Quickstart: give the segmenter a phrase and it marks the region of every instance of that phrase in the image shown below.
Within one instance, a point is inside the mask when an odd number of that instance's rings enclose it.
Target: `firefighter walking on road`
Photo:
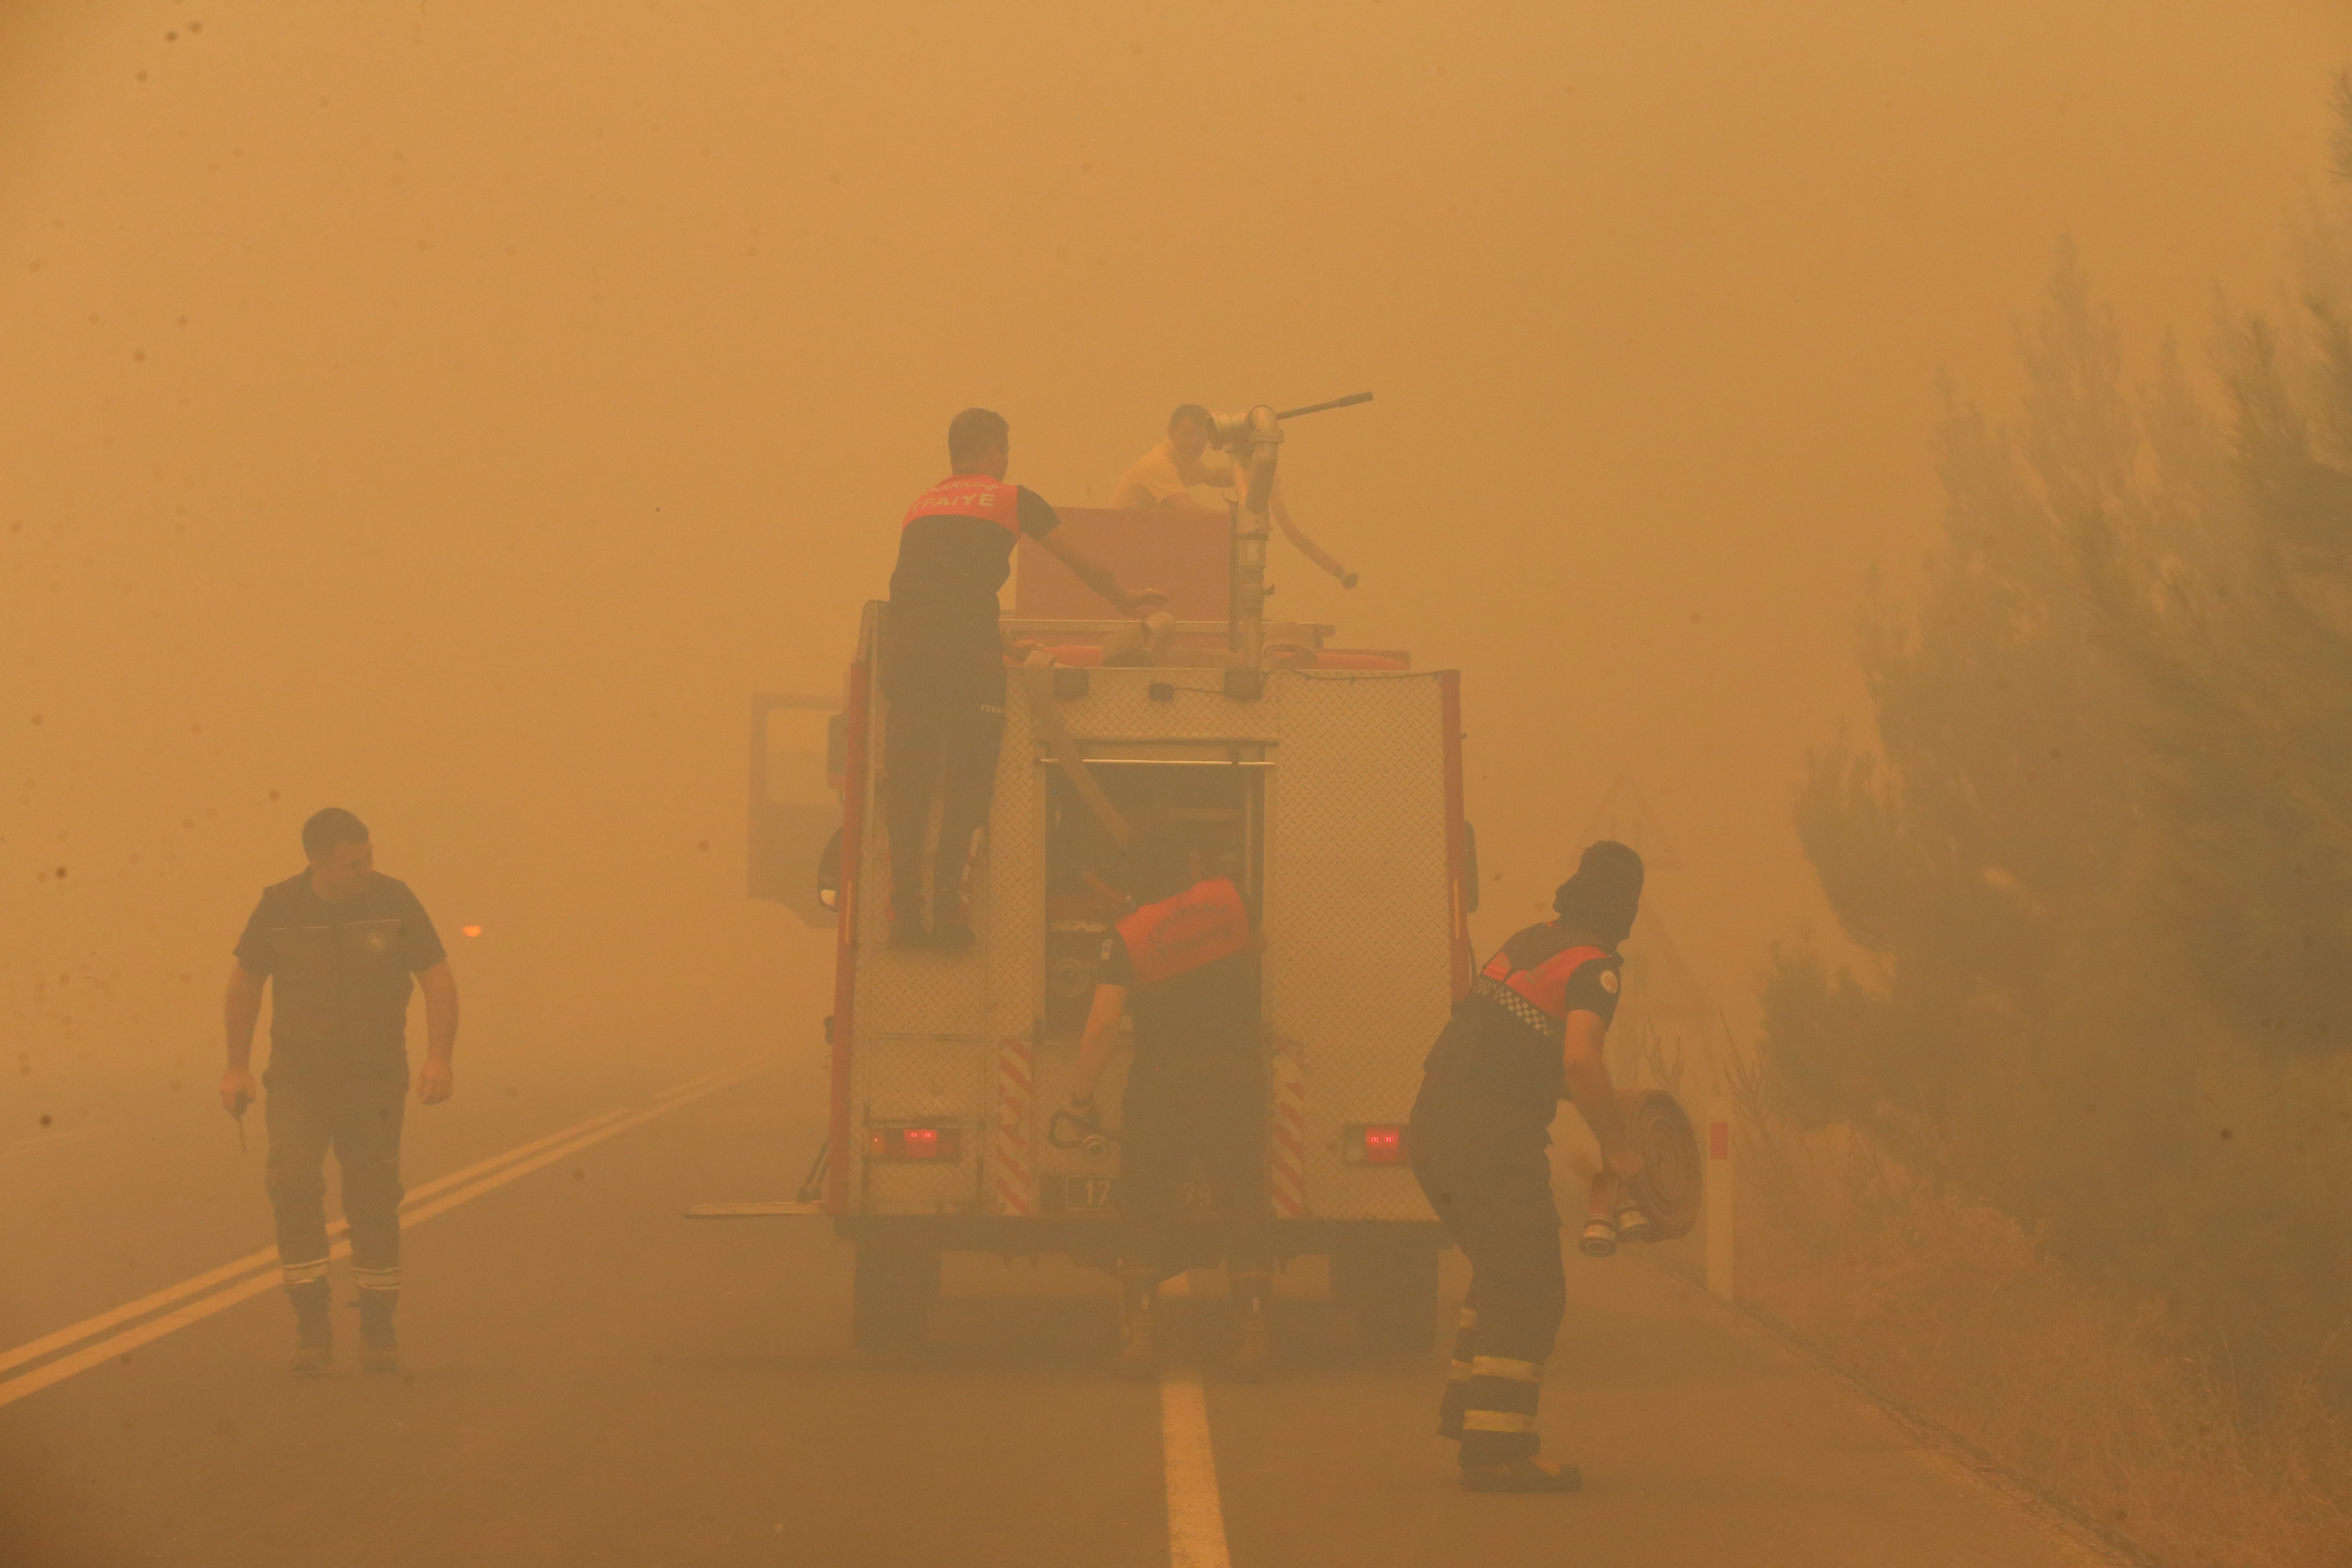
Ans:
[[[331,1148],[338,1161],[360,1311],[361,1366],[371,1373],[398,1370],[394,1313],[401,1286],[399,1146],[409,1078],[404,1033],[412,984],[426,998],[427,1055],[415,1087],[425,1105],[446,1101],[453,1091],[452,1055],[459,1016],[456,984],[432,921],[407,885],[374,872],[368,829],[352,812],[330,807],[313,816],[301,830],[308,868],[265,890],[235,950],[225,1005],[227,1065],[219,1087],[224,1108],[239,1117],[257,1092],[249,1058],[265,986],[275,985],[266,1099],[267,1186],[273,1207],[283,1281],[296,1317],[295,1373],[325,1373],[332,1362],[324,1162]]]
[[[1265,1060],[1259,1044],[1258,938],[1247,902],[1230,877],[1204,874],[1203,861],[1167,826],[1141,831],[1130,854],[1129,891],[1143,902],[1107,936],[1073,1086],[1072,1110],[1085,1122],[1095,1118],[1095,1092],[1118,1037],[1122,1015],[1134,1015],[1134,1047],[1123,1100],[1121,1179],[1127,1239],[1118,1267],[1123,1331],[1116,1368],[1122,1376],[1150,1377],[1158,1369],[1154,1319],[1158,1282],[1191,1261],[1177,1219],[1180,1186],[1197,1157],[1227,1244],[1225,1263],[1242,1328],[1232,1371],[1240,1381],[1263,1380],[1270,1363],[1271,1262],[1253,1231],[1265,1215]]]
[[[1008,483],[1009,425],[992,411],[971,407],[956,416],[948,431],[951,475],[917,498],[903,520],[883,645],[882,684],[888,704],[884,743],[888,837],[892,871],[891,947],[961,951],[973,943],[961,897],[962,874],[974,835],[988,818],[1003,731],[1006,685],[997,594],[1008,578],[1016,537],[1028,533],[1124,615],[1139,616],[1166,601],[1161,594],[1125,592],[1109,569],[1059,534],[1060,517],[1035,491]],[[936,783],[941,807],[929,929],[923,924],[924,844]]]
[[[1544,1363],[1550,1354],[1566,1304],[1559,1217],[1551,1189],[1547,1131],[1562,1097],[1572,1098],[1600,1144],[1618,1234],[1633,1235],[1643,1222],[1623,1186],[1642,1167],[1627,1136],[1601,1049],[1621,989],[1619,945],[1632,929],[1644,877],[1641,858],[1625,845],[1603,840],[1586,848],[1577,872],[1555,895],[1556,920],[1513,934],[1479,973],[1427,1058],[1408,1134],[1416,1178],[1472,1269],[1440,1416],[1440,1433],[1459,1441],[1462,1486],[1479,1491],[1573,1491],[1581,1484],[1577,1469],[1538,1459],[1537,1408]]]

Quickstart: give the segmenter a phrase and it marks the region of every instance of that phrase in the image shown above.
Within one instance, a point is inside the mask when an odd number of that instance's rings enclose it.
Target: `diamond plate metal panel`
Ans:
[[[1280,745],[1271,789],[1265,973],[1270,1026],[1278,1037],[1300,1043],[1307,1070],[1306,1212],[1321,1218],[1427,1219],[1429,1211],[1407,1172],[1343,1164],[1338,1153],[1339,1129],[1347,1123],[1402,1121],[1418,1088],[1421,1060],[1451,1011],[1450,947],[1451,889],[1447,859],[1441,684],[1436,675],[1284,672],[1269,677],[1268,698],[1279,705]]]
[[[894,952],[887,948],[891,854],[887,827],[887,778],[879,763],[869,771],[873,783],[859,874],[866,895],[860,900],[857,1018],[861,1034],[980,1035],[982,1031],[982,988],[984,943],[964,953],[950,955],[929,952]],[[882,754],[880,738],[887,734],[887,703],[878,680],[874,683],[872,734],[875,757]],[[987,893],[988,868],[985,859],[974,871],[973,900],[976,909]],[[929,832],[937,835],[936,802]]]
[[[968,1152],[963,1161],[954,1164],[933,1164],[926,1163],[870,1163],[867,1166],[866,1212],[909,1214],[970,1213],[977,1209],[977,1173],[973,1155]]]
[[[1242,701],[1224,696],[1221,668],[1088,668],[1088,695],[1061,702],[1065,721],[1076,741],[1179,742],[1235,740],[1266,744],[1278,739],[1281,721],[1276,704],[1269,700]],[[1151,701],[1148,689],[1156,683],[1173,689],[1171,701]]]
[[[984,968],[985,1032],[991,1040],[1031,1036],[1041,999],[1044,930],[1044,824],[1039,783],[1032,760],[1034,726],[1025,689],[1017,677],[1009,683],[1005,726],[980,886],[974,890],[973,910]]]
[[[868,1035],[860,1042],[866,1068],[854,1116],[860,1125],[872,1121],[941,1121],[979,1129],[986,1122],[986,1081],[975,1042],[968,1039],[879,1037]]]
[[[967,953],[894,952],[888,947],[889,847],[884,825],[887,782],[878,763],[888,706],[878,680],[874,683],[869,732],[878,764],[871,769],[856,912],[856,1035],[851,1054],[851,1120],[859,1131],[870,1121],[935,1120],[966,1128],[965,1160],[952,1167],[865,1162],[853,1193],[853,1205],[867,1212],[931,1212],[975,1201],[986,1118],[985,986],[992,921],[986,917],[996,879],[985,855],[973,870],[970,890],[978,943]]]

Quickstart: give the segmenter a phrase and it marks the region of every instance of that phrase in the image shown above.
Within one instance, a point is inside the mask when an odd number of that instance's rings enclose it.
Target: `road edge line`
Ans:
[[[1938,1424],[1903,1406],[1853,1373],[1836,1365],[1787,1327],[1747,1302],[1725,1300],[1660,1261],[1644,1265],[1700,1303],[1833,1383],[1852,1397],[1879,1412],[1917,1443],[1916,1450],[1956,1479],[1979,1486],[2104,1568],[2161,1568],[2161,1564],[2132,1541],[2116,1534]]]

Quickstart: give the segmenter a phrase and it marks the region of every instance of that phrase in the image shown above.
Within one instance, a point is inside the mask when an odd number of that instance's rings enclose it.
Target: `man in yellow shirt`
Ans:
[[[1183,509],[1205,510],[1192,497],[1192,487],[1204,485],[1234,491],[1236,501],[1244,498],[1245,474],[1223,451],[1209,457],[1212,441],[1211,417],[1203,406],[1187,404],[1171,412],[1166,437],[1129,468],[1114,490],[1112,507],[1124,510]],[[1311,561],[1351,589],[1357,576],[1300,531],[1289,515],[1278,479],[1270,500],[1270,514],[1286,537]]]
[[[1210,415],[1203,406],[1187,404],[1175,409],[1170,418],[1166,438],[1143,456],[1122,476],[1111,500],[1116,509],[1198,508],[1189,489],[1199,484],[1231,489],[1238,481],[1232,458],[1219,452],[1213,458],[1207,456],[1211,439]]]

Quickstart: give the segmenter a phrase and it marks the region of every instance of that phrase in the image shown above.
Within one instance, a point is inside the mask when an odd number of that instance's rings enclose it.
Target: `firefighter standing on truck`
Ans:
[[[219,1089],[225,1109],[239,1117],[256,1094],[249,1057],[265,984],[275,984],[267,1100],[267,1187],[273,1206],[282,1279],[296,1317],[295,1373],[328,1372],[332,1357],[323,1164],[331,1147],[338,1161],[360,1311],[361,1366],[371,1373],[398,1370],[394,1313],[401,1285],[399,1145],[409,1077],[404,1035],[412,982],[425,994],[428,1045],[416,1094],[428,1106],[448,1100],[454,1086],[451,1060],[458,1019],[457,986],[432,921],[406,884],[374,872],[368,829],[352,812],[330,807],[314,815],[301,829],[308,868],[265,890],[235,950],[225,1005],[227,1063]]]
[[[1198,1157],[1228,1243],[1225,1262],[1242,1327],[1232,1372],[1244,1382],[1263,1379],[1270,1360],[1271,1262],[1250,1232],[1264,1216],[1265,1062],[1259,1046],[1259,942],[1248,905],[1231,877],[1203,874],[1202,859],[1164,825],[1139,832],[1129,858],[1129,891],[1143,902],[1107,936],[1073,1085],[1072,1111],[1084,1122],[1096,1117],[1094,1093],[1115,1045],[1123,1013],[1134,1014],[1134,1047],[1123,1101],[1121,1173],[1127,1245],[1118,1265],[1123,1332],[1116,1366],[1122,1377],[1157,1375],[1154,1315],[1158,1281],[1187,1265],[1187,1252],[1176,1219],[1179,1188],[1190,1162]]]
[[[888,705],[884,748],[888,837],[892,868],[891,947],[961,951],[973,942],[961,893],[964,865],[974,835],[988,818],[1003,730],[1006,685],[997,595],[1008,577],[1016,536],[1027,532],[1124,615],[1139,615],[1166,600],[1156,593],[1126,593],[1110,570],[1058,534],[1060,518],[1036,492],[1003,481],[1009,464],[1009,426],[994,412],[971,407],[956,416],[948,431],[951,475],[922,494],[905,515],[890,589],[880,676]],[[935,780],[942,806],[929,931],[923,926],[923,849]]]
[[[1573,1491],[1581,1484],[1577,1468],[1539,1460],[1536,1416],[1543,1365],[1551,1352],[1566,1303],[1558,1213],[1551,1189],[1547,1131],[1563,1095],[1572,1098],[1598,1140],[1604,1162],[1594,1201],[1617,1200],[1614,1233],[1633,1237],[1644,1223],[1623,1185],[1642,1166],[1629,1140],[1601,1050],[1621,988],[1619,947],[1633,924],[1644,874],[1640,856],[1622,844],[1604,840],[1591,846],[1553,901],[1558,919],[1515,933],[1484,968],[1428,1055],[1408,1134],[1415,1174],[1433,1208],[1473,1267],[1439,1419],[1441,1435],[1459,1440],[1462,1486],[1477,1491]]]

